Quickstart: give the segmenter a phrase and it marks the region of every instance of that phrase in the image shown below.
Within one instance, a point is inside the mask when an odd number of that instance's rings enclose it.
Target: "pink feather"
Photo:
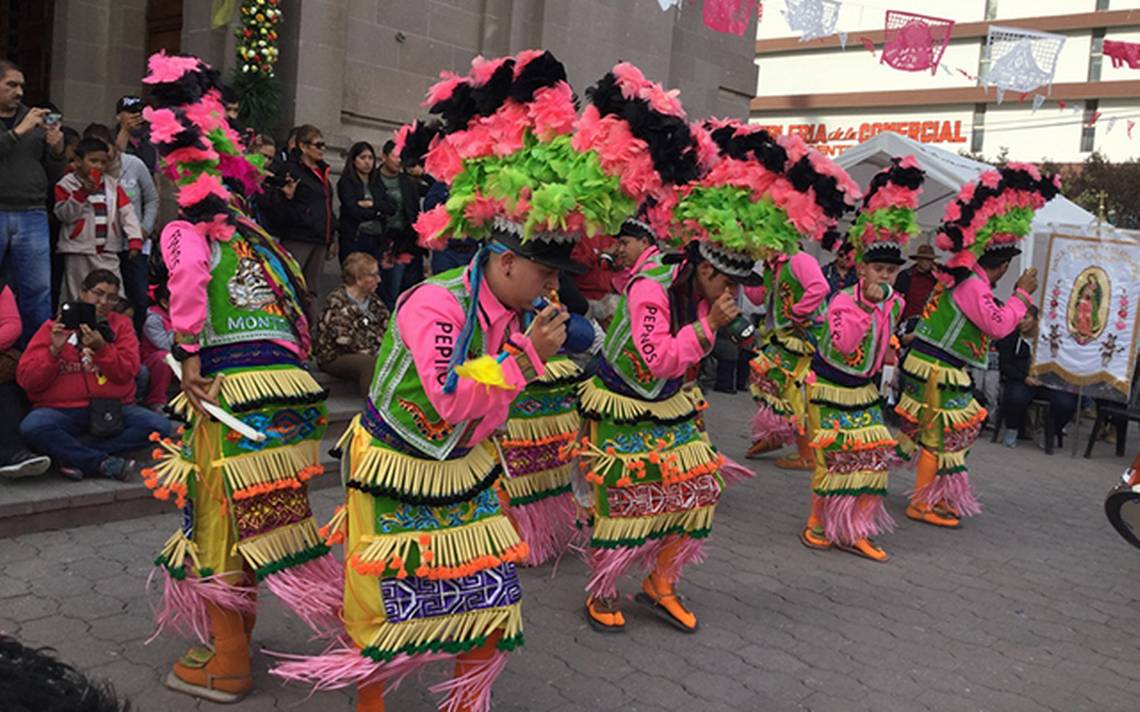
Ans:
[[[142,81],[146,84],[156,84],[167,83],[176,81],[186,74],[192,72],[197,71],[201,63],[197,58],[167,55],[164,50],[151,56],[148,60],[148,74]]]
[[[227,201],[231,198],[231,194],[224,186],[220,177],[209,173],[203,172],[192,182],[179,187],[177,201],[180,206],[185,207],[194,205],[211,196],[215,196],[223,200]]]

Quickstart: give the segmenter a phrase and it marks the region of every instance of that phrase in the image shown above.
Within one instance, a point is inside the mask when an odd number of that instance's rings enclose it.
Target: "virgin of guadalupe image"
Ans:
[[[1069,329],[1075,341],[1082,346],[1098,338],[1102,332],[1106,321],[1106,304],[1104,296],[1108,293],[1107,277],[1101,269],[1091,266],[1078,276],[1074,284],[1074,295],[1070,302],[1068,313]]]

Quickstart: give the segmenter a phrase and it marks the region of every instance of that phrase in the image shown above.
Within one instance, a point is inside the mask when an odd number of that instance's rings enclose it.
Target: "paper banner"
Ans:
[[[873,41],[870,37],[865,36],[861,36],[860,40],[864,48],[871,53],[872,56],[875,57],[876,53],[875,45]]]
[[[662,11],[667,11],[673,7],[680,5],[682,0],[657,0],[660,7]]]
[[[1115,389],[1122,397],[1127,398],[1136,356],[1137,317],[1140,313],[1140,246],[1137,242],[1090,236],[1071,236],[1055,234],[1051,236],[1043,287],[1045,291],[1034,368],[1034,374],[1052,373],[1075,385],[1080,386],[1103,383]]]
[[[840,31],[836,33],[842,50],[846,49],[848,38],[848,33],[845,31]]]
[[[835,34],[841,3],[837,0],[786,0],[787,9],[785,17],[791,30],[800,33],[799,41],[807,41]]]
[[[1136,125],[1134,120],[1128,120],[1126,128],[1127,132],[1127,135],[1130,140],[1133,138],[1133,130]]]
[[[1057,102],[1058,107],[1060,110],[1064,110],[1067,106],[1067,102],[1063,100],[1058,99]]]
[[[1115,126],[1117,121],[1117,117],[1113,117],[1108,120],[1106,131],[1106,134],[1111,133]]]
[[[1096,110],[1091,116],[1087,123],[1085,124],[1087,127],[1091,127],[1095,125],[1100,117],[1102,112]]]
[[[1032,112],[1035,113],[1039,110],[1046,100],[1045,96],[1036,93],[1033,97],[1032,108]]]
[[[985,56],[990,61],[989,70],[985,78],[987,84],[1009,91],[1029,92],[1040,87],[1052,84],[1059,54],[1065,42],[1066,36],[1024,29],[991,25],[988,29]]]
[[[887,10],[885,15],[884,44],[880,62],[899,70],[916,72],[928,70],[935,74],[950,40],[955,21],[897,10]]]
[[[704,0],[703,11],[703,19],[706,26],[715,31],[739,36],[743,36],[749,27],[752,15],[756,10],[757,0]]]

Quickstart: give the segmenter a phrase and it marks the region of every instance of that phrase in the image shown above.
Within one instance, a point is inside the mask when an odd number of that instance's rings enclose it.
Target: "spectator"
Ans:
[[[13,347],[20,337],[22,329],[18,310],[12,290],[5,284],[0,287],[0,477],[11,479],[41,475],[50,467],[51,461],[48,457],[34,455],[25,448],[19,436],[19,424],[27,412],[26,398],[15,381],[20,352]]]
[[[64,176],[56,186],[54,212],[62,224],[56,250],[64,255],[64,280],[61,301],[73,299],[80,293],[80,282],[93,270],[108,270],[121,280],[119,252],[128,251],[132,260],[142,252],[142,234],[137,217],[128,197],[116,179],[106,173],[110,152],[108,145],[99,139],[89,138],[81,141],[77,149],[79,164],[76,170]]]
[[[119,253],[125,295],[133,307],[135,331],[141,330],[148,302],[149,270],[148,262],[159,206],[159,196],[152,175],[141,159],[136,156],[120,152],[112,140],[110,128],[100,124],[90,124],[84,129],[83,137],[103,140],[110,148],[110,159],[106,172],[118,181],[134,209],[142,230],[143,242],[141,254],[132,258],[128,250]]]
[[[64,139],[64,158],[67,165],[67,169],[73,168],[76,159],[75,150],[82,137],[78,131],[70,127],[65,126],[61,128]]]
[[[270,222],[278,238],[299,264],[305,279],[310,298],[306,308],[306,315],[312,324],[315,316],[314,307],[319,290],[319,282],[327,252],[335,256],[335,246],[332,240],[334,221],[331,186],[329,180],[330,169],[323,159],[326,145],[318,128],[311,125],[304,125],[298,128],[297,145],[299,149],[286,166],[286,174],[294,186],[275,207]]]
[[[337,192],[341,207],[340,220],[340,253],[343,264],[349,254],[363,252],[380,259],[379,241],[384,235],[386,218],[395,214],[397,207],[386,195],[375,170],[375,154],[371,144],[364,142],[359,142],[352,145],[347,155],[345,166],[337,185]]]
[[[1046,433],[1044,437],[1056,437],[1074,416],[1078,401],[1074,394],[1050,388],[1029,374],[1033,358],[1033,344],[1037,336],[1039,311],[1036,306],[1029,306],[1025,315],[1018,324],[1018,330],[998,342],[999,363],[1003,390],[1000,409],[1007,428],[1003,443],[1008,447],[1016,447],[1016,441],[1024,428],[1026,412],[1029,404],[1037,398],[1049,401],[1053,419],[1054,433]]]
[[[467,238],[450,238],[445,248],[441,250],[432,250],[430,256],[430,264],[431,272],[434,276],[459,267],[466,267],[472,260],[479,247],[479,240]],[[422,211],[431,211],[435,206],[447,201],[449,197],[449,187],[442,181],[433,181],[425,194],[422,204]]]
[[[342,266],[342,284],[329,294],[318,329],[314,351],[319,367],[324,371],[338,378],[355,381],[362,396],[368,394],[377,354],[391,314],[376,294],[379,278],[379,265],[375,258],[363,252],[355,252],[347,256]]]
[[[96,476],[126,481],[133,466],[120,455],[146,447],[153,431],[167,437],[171,429],[169,420],[134,404],[137,377],[140,367],[138,342],[129,319],[110,311],[117,299],[121,281],[111,271],[99,269],[91,272],[83,281],[78,300],[95,306],[97,322],[95,328],[83,323],[78,330],[67,329],[62,321],[49,320],[39,328],[20,360],[16,379],[32,401],[32,410],[19,425],[24,439],[34,450],[50,456],[60,464],[63,476],[75,480]],[[80,439],[90,434],[93,426],[107,429],[97,438]]]
[[[935,261],[935,252],[932,246],[925,244],[919,246],[916,252],[910,255],[910,259],[914,261],[913,265],[900,272],[895,282],[895,290],[906,299],[906,305],[901,317],[902,322],[917,317],[921,314],[929,297],[938,281],[939,268]]]
[[[250,142],[247,153],[259,155],[265,159],[265,165],[268,166],[273,162],[276,156],[276,146],[274,138],[267,134],[255,134]]]
[[[830,295],[847,288],[855,285],[859,279],[855,269],[855,260],[854,249],[851,243],[845,242],[839,246],[836,258],[822,269],[823,274],[829,285]]]
[[[169,308],[169,290],[165,284],[157,284],[153,291],[153,304],[149,308],[146,315],[140,347],[140,354],[143,366],[148,369],[150,378],[148,390],[142,401],[143,405],[160,413],[167,403],[167,394],[175,375],[164,360],[172,348],[174,333]]]
[[[158,156],[155,148],[149,139],[148,125],[142,115],[144,103],[139,96],[127,95],[120,98],[116,105],[116,118],[117,132],[115,143],[120,151],[139,157],[153,175],[157,170]]]
[[[23,328],[20,343],[25,343],[51,314],[50,269],[50,234],[45,199],[65,169],[63,136],[56,113],[48,123],[49,110],[40,108],[29,108],[23,105],[24,75],[18,66],[6,60],[0,60],[0,265],[5,265],[14,282]]]
[[[386,220],[386,232],[380,241],[381,261],[381,273],[380,295],[389,310],[393,309],[397,297],[406,289],[423,280],[423,250],[418,247],[416,234],[413,226],[420,214],[420,201],[430,187],[421,166],[409,166],[407,170],[403,170],[399,155],[395,150],[395,142],[390,140],[384,144],[379,174],[384,196],[396,204],[397,212]]]
[[[23,645],[8,635],[0,634],[0,697],[5,703],[5,709],[14,712],[30,711],[47,712],[79,711],[86,712],[129,712],[131,705],[125,700],[120,700],[110,684],[89,679],[75,668],[59,660],[50,648],[34,649]]]

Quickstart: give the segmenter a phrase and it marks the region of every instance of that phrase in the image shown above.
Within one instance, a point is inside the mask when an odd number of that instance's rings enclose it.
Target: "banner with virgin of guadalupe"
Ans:
[[[1117,235],[1110,228],[1103,237],[1051,234],[1044,275],[1039,287],[1042,306],[1034,369],[1036,375],[1052,374],[1075,386],[1102,384],[1127,400],[1136,360],[1136,337],[1140,315],[1140,244],[1134,236]]]

